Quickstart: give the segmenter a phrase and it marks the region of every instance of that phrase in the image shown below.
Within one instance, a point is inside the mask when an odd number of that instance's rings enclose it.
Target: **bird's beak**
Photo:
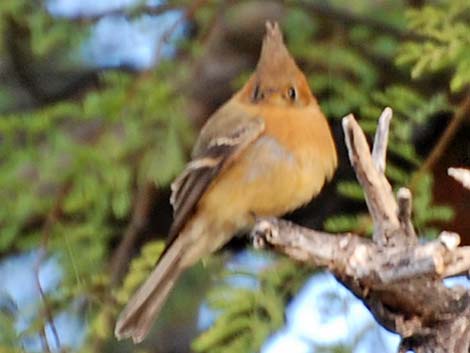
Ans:
[[[284,100],[282,92],[278,89],[266,89],[264,93],[266,98],[271,102],[274,103],[280,103],[284,102]]]
[[[269,96],[269,101],[275,104],[280,104],[280,105],[285,103],[285,99],[283,94],[281,92],[277,91],[278,92],[275,92],[270,95]]]

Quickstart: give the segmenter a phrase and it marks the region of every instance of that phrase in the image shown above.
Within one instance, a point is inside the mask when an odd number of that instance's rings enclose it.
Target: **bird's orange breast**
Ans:
[[[312,105],[307,108],[297,108],[252,106],[246,107],[253,110],[254,116],[262,116],[265,120],[265,132],[243,152],[239,159],[225,170],[214,182],[201,201],[199,209],[205,213],[210,214],[215,221],[230,224],[235,230],[248,226],[253,214],[260,216],[278,216],[297,208],[311,200],[321,189],[326,179],[331,177],[336,166],[336,152],[328,124],[318,107]]]

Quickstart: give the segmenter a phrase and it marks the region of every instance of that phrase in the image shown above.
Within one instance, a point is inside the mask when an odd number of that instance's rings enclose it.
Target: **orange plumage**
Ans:
[[[145,336],[179,275],[202,257],[220,248],[236,233],[250,228],[253,224],[255,216],[278,216],[293,210],[310,201],[321,189],[325,182],[331,178],[337,165],[336,151],[328,124],[308,86],[306,79],[286,49],[278,25],[267,23],[267,30],[257,68],[243,88],[238,92],[213,115],[202,129],[193,151],[192,160],[173,184],[171,201],[174,208],[174,222],[170,231],[169,241],[153,272],[129,302],[117,321],[115,333],[118,338],[132,337],[135,342],[140,342]]]

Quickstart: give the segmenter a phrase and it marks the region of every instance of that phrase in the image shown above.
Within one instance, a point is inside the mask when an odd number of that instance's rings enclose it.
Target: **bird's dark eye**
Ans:
[[[253,92],[252,96],[252,100],[255,102],[262,100],[264,95],[263,94],[262,92],[259,84],[257,84],[254,89]]]
[[[288,94],[289,99],[292,99],[290,100],[295,101],[297,98],[297,92],[295,88],[296,87],[290,87],[287,92]]]

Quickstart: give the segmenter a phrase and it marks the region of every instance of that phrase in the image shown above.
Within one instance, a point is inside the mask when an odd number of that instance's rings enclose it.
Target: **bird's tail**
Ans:
[[[118,318],[115,328],[115,336],[119,339],[132,338],[135,343],[139,343],[144,339],[151,327],[153,322],[181,273],[183,269],[180,265],[181,257],[184,252],[182,239],[176,239],[166,250],[158,262],[155,268],[145,282],[137,291],[130,300],[127,305]]]

